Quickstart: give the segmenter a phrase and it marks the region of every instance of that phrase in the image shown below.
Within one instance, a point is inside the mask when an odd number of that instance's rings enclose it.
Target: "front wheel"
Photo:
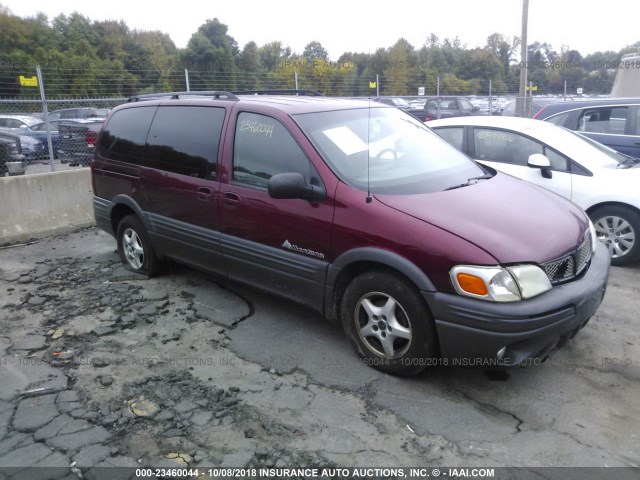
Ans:
[[[364,363],[385,372],[397,375],[410,375],[418,373],[428,366],[437,364],[435,360],[438,355],[437,338],[434,323],[424,303],[415,287],[404,278],[394,273],[382,271],[371,271],[354,278],[346,288],[341,307],[343,327]]]
[[[595,228],[597,237],[609,250],[612,265],[620,266],[635,262],[640,256],[640,214],[630,208],[622,206],[606,206],[594,210],[590,215]]]
[[[122,219],[118,225],[117,234],[118,252],[122,262],[129,270],[151,276],[159,272],[160,268],[160,262],[156,256],[152,248],[147,234],[138,217],[134,215],[128,215]]]

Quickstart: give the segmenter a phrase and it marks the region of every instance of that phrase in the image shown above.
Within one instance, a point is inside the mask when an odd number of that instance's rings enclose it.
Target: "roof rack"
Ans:
[[[135,102],[168,97],[172,99],[179,99],[182,97],[192,96],[211,97],[217,100],[230,100],[235,101],[239,100],[237,96],[232,93],[224,91],[185,91],[181,92],[175,92],[157,93],[137,95],[129,97],[128,102]]]
[[[323,96],[320,92],[313,90],[304,89],[300,90],[296,89],[273,89],[271,90],[252,90],[234,91],[233,94],[238,95],[288,95],[311,96]]]

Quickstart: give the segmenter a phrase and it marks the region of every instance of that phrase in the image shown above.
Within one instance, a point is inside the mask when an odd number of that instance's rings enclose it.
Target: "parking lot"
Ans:
[[[484,366],[431,368],[415,378],[395,378],[362,364],[340,329],[295,304],[173,265],[163,276],[147,279],[124,270],[115,251],[115,241],[104,232],[91,229],[0,249],[0,467],[70,467],[83,471],[96,466],[378,466],[640,466],[640,388],[639,267],[612,268],[605,301],[587,326],[548,362],[504,370]],[[58,475],[49,468],[46,478]]]

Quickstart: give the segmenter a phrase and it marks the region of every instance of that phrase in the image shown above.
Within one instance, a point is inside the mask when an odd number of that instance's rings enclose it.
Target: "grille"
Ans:
[[[565,256],[555,260],[542,264],[544,271],[552,284],[562,283],[571,280],[581,273],[587,266],[591,258],[592,249],[591,236],[587,232],[587,237],[577,250]]]
[[[587,265],[591,258],[592,250],[592,244],[591,235],[587,235],[587,239],[583,243],[578,249],[576,253],[577,263],[576,274],[579,274]]]

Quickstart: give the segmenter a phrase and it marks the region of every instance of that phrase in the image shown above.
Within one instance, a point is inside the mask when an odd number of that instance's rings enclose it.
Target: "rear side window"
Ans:
[[[149,167],[180,174],[200,178],[215,178],[218,150],[226,109],[215,107],[168,106],[160,106],[156,114],[147,139],[147,148],[145,158],[145,165]]]
[[[556,171],[569,172],[570,160],[565,156],[550,148],[545,146],[544,149],[544,155],[549,159],[550,163],[551,169]]]
[[[102,133],[99,148],[99,154],[103,157],[113,160],[121,161],[138,165],[142,163],[145,142],[150,125],[157,107],[153,106],[147,107],[139,107],[123,109],[115,113],[110,119]]]
[[[459,108],[455,99],[443,99],[440,104],[440,108],[444,110],[456,110]]]
[[[578,125],[578,131],[587,132],[611,134],[616,134],[618,135],[625,134],[628,107],[602,107],[600,108],[594,108],[586,109],[580,114]]]
[[[572,112],[565,112],[545,119],[545,121],[554,124],[558,126],[566,126],[570,128],[570,127],[571,126],[567,125],[567,121]]]
[[[436,133],[449,143],[459,150],[463,152],[463,134],[464,132],[463,127],[448,127],[444,128],[439,128],[435,129]]]

